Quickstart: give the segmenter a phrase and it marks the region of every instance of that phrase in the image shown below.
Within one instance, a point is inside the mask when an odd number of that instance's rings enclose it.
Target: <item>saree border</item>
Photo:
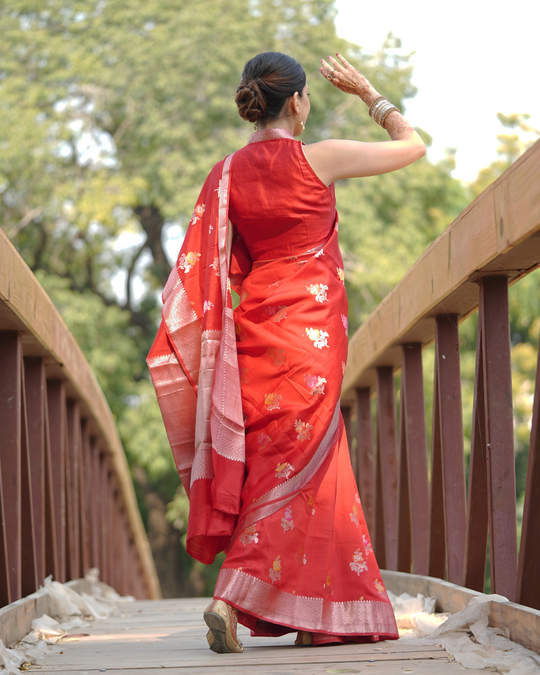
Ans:
[[[227,252],[228,218],[230,167],[233,155],[229,155],[224,161],[217,190],[218,196],[218,204],[216,230],[222,309],[221,330],[207,330],[202,333],[195,429],[195,451],[193,459],[191,477],[191,489],[197,480],[214,480],[215,474],[212,458],[213,451],[229,460],[237,462],[245,462],[245,441],[239,372],[236,350],[236,339],[228,270]]]
[[[218,210],[218,250],[223,313],[222,318],[222,332],[220,345],[215,366],[215,372],[211,398],[212,405],[210,421],[212,448],[217,454],[229,460],[245,463],[245,432],[242,405],[242,397],[236,343],[236,333],[232,306],[231,289],[228,271],[227,248],[229,195],[230,167],[234,153],[225,159],[218,188],[219,201]]]
[[[359,600],[335,602],[322,597],[312,597],[283,592],[271,584],[237,569],[223,568],[218,576],[214,596],[236,606],[240,610],[267,621],[299,630],[305,630],[345,636],[360,635],[398,635],[393,609],[389,601]]]

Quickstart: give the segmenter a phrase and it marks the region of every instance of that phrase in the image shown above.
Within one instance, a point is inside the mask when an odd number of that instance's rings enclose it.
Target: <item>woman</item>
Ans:
[[[249,627],[253,635],[277,636],[298,630],[297,645],[398,638],[394,617],[372,550],[352,470],[338,401],[347,355],[347,303],[342,262],[337,239],[338,225],[333,183],[336,179],[375,175],[402,168],[426,154],[422,140],[396,109],[342,56],[321,61],[320,73],[343,92],[361,97],[372,117],[388,131],[391,141],[376,143],[332,139],[305,146],[294,137],[302,135],[310,110],[305,72],[293,58],[269,51],[247,62],[235,97],[240,115],[259,127],[246,146],[214,167],[201,192],[177,264],[164,291],[163,321],[148,361],[177,466],[191,504],[186,545],[191,555],[208,564],[221,549],[227,552],[217,583],[213,601],[205,612],[210,648],[217,652],[243,652],[236,634],[236,621]],[[230,286],[239,293],[241,302],[233,313]]]

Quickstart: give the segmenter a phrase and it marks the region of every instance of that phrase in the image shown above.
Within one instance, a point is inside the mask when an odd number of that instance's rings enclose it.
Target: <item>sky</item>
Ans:
[[[530,113],[529,125],[540,130],[540,107],[538,27],[540,23],[540,0],[514,0],[504,3],[499,0],[453,0],[450,4],[432,0],[336,0],[337,14],[336,24],[338,35],[364,47],[369,54],[379,48],[390,30],[402,40],[402,53],[416,52],[410,61],[414,67],[413,82],[419,90],[415,98],[406,102],[405,114],[411,124],[425,129],[433,138],[433,144],[427,155],[433,162],[443,158],[446,148],[456,148],[456,168],[453,174],[456,178],[468,181],[474,180],[479,170],[497,158],[497,134],[510,132],[502,127],[496,117],[497,113]]]

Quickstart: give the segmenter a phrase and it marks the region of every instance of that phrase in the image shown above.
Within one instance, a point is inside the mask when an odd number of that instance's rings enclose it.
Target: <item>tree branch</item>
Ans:
[[[124,133],[129,126],[133,121],[133,114],[135,107],[132,101],[129,101],[127,105],[126,114],[125,118],[119,125],[115,131],[113,135],[113,140],[116,146],[117,146]]]
[[[147,240],[145,240],[137,250],[130,263],[127,273],[125,287],[126,300],[123,308],[130,310],[128,311],[133,312],[131,301],[131,281],[135,268],[137,262],[140,256],[147,246]]]
[[[7,234],[8,238],[12,239],[18,235],[34,218],[42,213],[43,207],[37,207],[30,210],[14,225],[12,229],[8,229]]]
[[[138,219],[147,236],[146,246],[149,248],[153,258],[153,263],[149,269],[161,286],[165,286],[167,282],[171,269],[162,242],[162,234],[164,223],[164,218],[159,208],[153,205],[141,206],[133,207],[133,212]]]
[[[40,241],[37,247],[34,258],[33,264],[31,267],[32,271],[34,272],[42,267],[42,258],[47,247],[49,235],[43,223],[37,223],[38,227],[41,233]]]

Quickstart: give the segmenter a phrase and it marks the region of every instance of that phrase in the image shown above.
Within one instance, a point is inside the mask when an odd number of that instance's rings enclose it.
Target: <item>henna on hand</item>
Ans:
[[[331,56],[327,57],[330,63],[321,58],[322,65],[319,69],[322,75],[337,88],[346,93],[357,95],[368,105],[378,94],[364,75],[348,62],[343,56],[336,54],[339,62]]]
[[[365,76],[353,66],[340,54],[336,54],[339,61],[329,56],[328,61],[321,59],[322,66],[318,69],[324,77],[335,87],[346,93],[357,95],[369,106],[380,96],[372,86]],[[383,126],[392,138],[415,132],[414,128],[409,124],[399,111],[393,110],[386,118]]]

